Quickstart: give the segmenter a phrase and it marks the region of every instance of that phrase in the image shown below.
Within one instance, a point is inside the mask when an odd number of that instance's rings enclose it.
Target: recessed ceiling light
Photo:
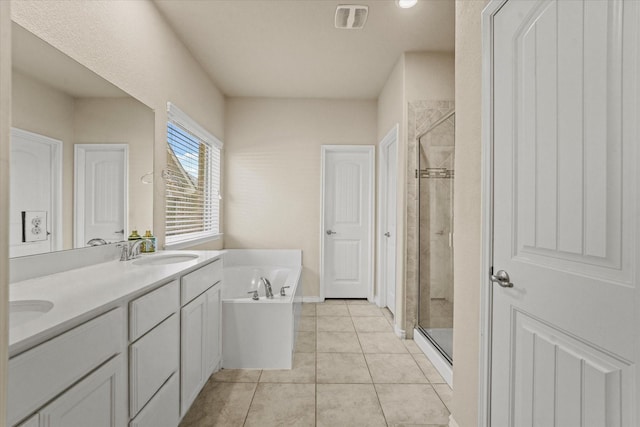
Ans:
[[[396,0],[397,4],[400,8],[407,9],[413,7],[417,4],[418,0]]]

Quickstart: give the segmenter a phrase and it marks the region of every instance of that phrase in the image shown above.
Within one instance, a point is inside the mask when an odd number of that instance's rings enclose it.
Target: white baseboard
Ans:
[[[418,346],[431,362],[449,386],[453,388],[452,380],[453,374],[453,369],[436,348],[416,329],[414,329],[414,340]]]
[[[305,303],[320,303],[324,301],[325,300],[318,296],[306,296],[308,297],[303,297],[302,302]]]
[[[459,427],[458,423],[457,423],[453,417],[453,415],[450,415],[449,420],[449,427]]]
[[[397,325],[394,324],[394,331],[397,336],[401,339],[406,339],[406,331],[402,329]]]

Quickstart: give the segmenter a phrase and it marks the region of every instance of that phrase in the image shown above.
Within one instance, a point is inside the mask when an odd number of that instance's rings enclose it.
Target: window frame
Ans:
[[[203,243],[220,239],[223,235],[222,230],[221,212],[222,198],[222,176],[223,142],[205,129],[175,105],[169,101],[167,104],[167,134],[165,139],[168,146],[169,142],[168,128],[170,123],[183,129],[197,138],[203,143],[207,144],[210,148],[219,150],[219,159],[218,170],[219,176],[217,177],[218,185],[217,192],[219,196],[219,201],[217,205],[218,226],[218,230],[187,233],[182,235],[172,236],[167,236],[165,231],[165,249],[181,249],[197,245]],[[167,204],[166,199],[167,189],[165,184],[164,192],[165,198],[164,216],[165,222],[165,230],[167,222]],[[163,174],[166,178],[167,168]],[[217,188],[213,188],[214,193]]]

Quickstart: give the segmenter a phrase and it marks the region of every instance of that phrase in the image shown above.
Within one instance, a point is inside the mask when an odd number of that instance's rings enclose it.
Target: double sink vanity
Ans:
[[[166,251],[124,262],[115,260],[15,282],[11,285],[8,396],[8,425],[13,426],[177,426],[212,373],[221,367],[221,311],[222,251]]]

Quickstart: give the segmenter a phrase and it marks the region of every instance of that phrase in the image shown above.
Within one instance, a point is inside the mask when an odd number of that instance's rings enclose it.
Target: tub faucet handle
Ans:
[[[252,296],[252,300],[259,300],[259,298],[258,291],[256,290],[247,292],[249,294],[253,294]]]
[[[286,288],[290,288],[290,286],[284,286],[280,288],[280,296],[286,296],[285,290]]]

